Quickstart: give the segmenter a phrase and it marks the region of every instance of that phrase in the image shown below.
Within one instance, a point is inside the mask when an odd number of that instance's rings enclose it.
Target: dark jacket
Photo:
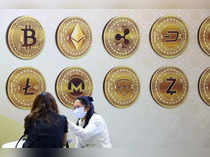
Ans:
[[[59,115],[57,113],[53,112],[49,112],[48,114],[48,118],[52,123],[47,122],[46,120],[38,119],[30,123],[29,122],[28,128],[25,129],[25,133],[27,136],[27,138],[24,144],[23,145],[24,148],[62,148],[63,146],[64,133],[68,132],[67,120],[65,116]]]

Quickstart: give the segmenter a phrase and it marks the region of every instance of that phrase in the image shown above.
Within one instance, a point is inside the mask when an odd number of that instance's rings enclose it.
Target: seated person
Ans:
[[[47,92],[44,92],[40,94],[35,98],[33,105],[31,109],[31,113],[25,118],[25,125],[24,123],[25,130],[24,134],[27,135],[27,138],[23,145],[23,148],[62,148],[66,143],[68,128],[67,124],[68,126],[67,120],[65,116],[59,115],[58,110],[57,104],[54,98],[51,94]]]
[[[69,121],[69,127],[71,131],[76,137],[76,148],[112,148],[111,140],[106,122],[100,114],[95,113],[93,102],[93,98],[89,96],[80,96],[75,100],[74,105],[74,114],[78,119],[77,124],[72,123],[74,122]]]

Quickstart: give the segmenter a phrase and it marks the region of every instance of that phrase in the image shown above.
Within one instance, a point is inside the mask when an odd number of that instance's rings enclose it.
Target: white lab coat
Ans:
[[[102,117],[98,114],[94,113],[90,120],[89,121],[88,125],[84,128],[82,126],[84,125],[84,121],[80,120],[79,122],[79,126],[69,121],[69,132],[72,133],[76,136],[76,148],[94,147],[103,148],[112,148],[112,146],[109,134],[106,123]]]

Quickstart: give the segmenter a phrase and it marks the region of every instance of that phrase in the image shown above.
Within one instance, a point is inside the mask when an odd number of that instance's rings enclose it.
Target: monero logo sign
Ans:
[[[71,80],[70,81],[68,85],[68,88],[73,96],[77,96],[82,95],[85,89],[85,86],[84,81],[78,78],[74,78]]]

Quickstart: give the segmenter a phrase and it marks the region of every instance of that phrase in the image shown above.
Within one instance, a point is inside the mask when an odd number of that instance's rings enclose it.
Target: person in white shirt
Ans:
[[[75,100],[74,105],[74,109],[73,113],[78,119],[76,124],[73,123],[69,121],[69,132],[73,133],[76,137],[76,148],[85,148],[89,147],[106,148],[112,148],[112,146],[107,126],[105,121],[102,117],[102,116],[94,112],[93,98],[89,96],[80,96]]]

